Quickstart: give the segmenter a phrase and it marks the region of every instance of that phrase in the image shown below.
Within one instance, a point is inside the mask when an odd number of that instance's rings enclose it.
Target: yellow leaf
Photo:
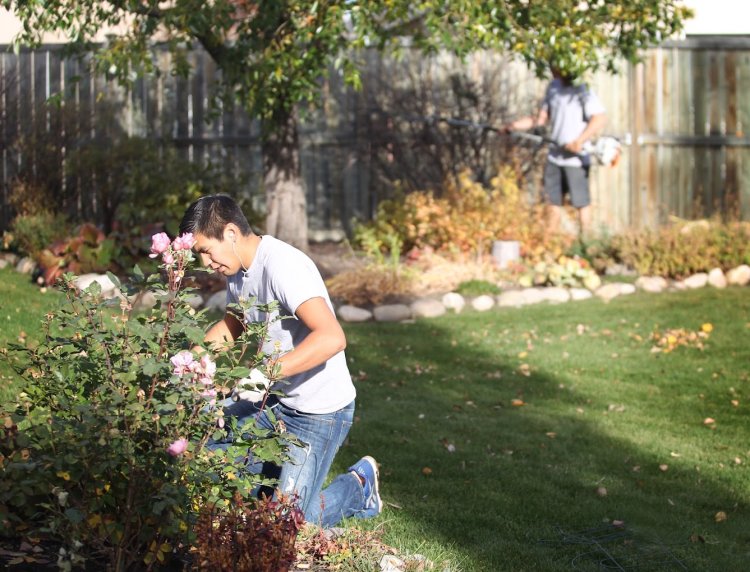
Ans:
[[[720,511],[716,513],[714,518],[717,523],[723,522],[727,520],[727,515],[724,511]]]
[[[69,481],[70,479],[70,475],[68,472],[64,471],[58,471],[56,474],[57,477],[61,478],[66,481]]]
[[[708,333],[712,332],[713,328],[713,325],[710,323],[705,323],[703,324],[702,324],[701,328],[703,332]]]
[[[94,527],[101,523],[101,516],[98,514],[92,514],[87,520],[89,526]]]

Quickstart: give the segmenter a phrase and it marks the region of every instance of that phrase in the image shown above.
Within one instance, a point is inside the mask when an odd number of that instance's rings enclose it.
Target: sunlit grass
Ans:
[[[703,291],[622,297],[604,305],[600,300],[459,315],[411,324],[367,324],[347,326],[351,372],[357,377],[359,419],[339,460],[341,467],[360,454],[372,454],[382,465],[382,491],[388,504],[382,517],[365,525],[382,527],[388,541],[408,551],[426,553],[439,562],[448,553],[464,570],[570,570],[576,556],[592,547],[550,546],[539,541],[560,539],[558,527],[571,533],[619,520],[640,539],[631,546],[648,548],[650,542],[663,541],[690,570],[741,569],[750,556],[750,426],[746,420],[750,396],[750,351],[746,342],[750,317],[750,290]],[[682,346],[670,353],[652,353],[652,332],[674,327],[698,331],[705,322],[714,325],[703,350]],[[599,569],[596,559],[578,558],[575,569]]]

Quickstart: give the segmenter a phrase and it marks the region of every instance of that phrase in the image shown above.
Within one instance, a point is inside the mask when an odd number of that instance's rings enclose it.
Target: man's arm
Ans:
[[[504,130],[508,132],[513,131],[518,131],[529,130],[535,127],[540,127],[546,125],[548,118],[548,113],[546,107],[541,107],[536,117],[528,116],[517,119],[505,126]]]
[[[280,357],[277,362],[281,367],[281,376],[288,377],[309,370],[324,363],[333,356],[345,349],[346,345],[345,335],[334,314],[328,306],[323,298],[315,297],[304,302],[297,308],[296,316],[311,330],[305,339],[291,351]]]
[[[232,342],[238,338],[243,332],[243,327],[239,320],[234,315],[227,312],[223,318],[209,329],[205,335],[204,342],[215,351],[220,350],[228,342]]]
[[[606,113],[602,113],[591,116],[585,129],[577,139],[565,145],[565,149],[570,152],[577,154],[581,153],[584,144],[602,130],[606,122]]]

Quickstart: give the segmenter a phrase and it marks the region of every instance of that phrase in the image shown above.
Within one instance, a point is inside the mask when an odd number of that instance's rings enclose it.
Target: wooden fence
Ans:
[[[620,164],[613,168],[599,167],[593,170],[592,185],[596,224],[612,234],[628,228],[656,227],[673,215],[683,217],[734,212],[750,220],[750,139],[743,130],[750,122],[750,40],[733,38],[725,40],[684,40],[647,51],[641,65],[623,65],[620,75],[596,74],[589,81],[609,111],[606,133],[620,137],[626,144]],[[239,110],[221,110],[210,120],[209,98],[218,73],[207,56],[199,51],[191,55],[196,71],[186,80],[165,74],[140,80],[127,93],[105,77],[89,76],[80,62],[63,58],[60,46],[49,46],[15,55],[5,48],[0,55],[0,178],[1,188],[0,230],[6,228],[11,214],[8,199],[10,186],[21,160],[11,145],[28,124],[44,122],[44,100],[61,91],[64,105],[79,112],[74,128],[49,124],[47,129],[69,129],[64,139],[71,142],[76,133],[91,137],[115,132],[171,140],[188,159],[217,161],[227,172],[243,176],[247,183],[246,193],[262,208],[258,125]],[[387,61],[373,52],[365,54],[365,93],[355,94],[345,88],[334,71],[323,85],[320,112],[309,115],[302,123],[301,144],[302,172],[307,185],[309,214],[312,231],[348,231],[352,218],[369,219],[382,193],[374,180],[369,152],[374,137],[367,107],[372,99],[366,90],[385,89],[397,82],[404,65],[438,80],[449,68],[478,78],[503,61],[506,71],[497,89],[507,108],[516,113],[530,110],[542,94],[545,86],[518,63],[507,62],[495,54],[476,54],[463,63],[444,55],[426,62],[414,55],[407,63]],[[97,205],[74,189],[66,189],[70,208],[96,210]],[[101,101],[120,102],[115,120],[96,114]],[[167,68],[169,55],[157,51],[160,66]],[[63,170],[65,148],[57,154]]]
[[[711,39],[707,38],[671,42],[647,52],[641,65],[627,67],[627,72],[617,77],[600,74],[592,82],[609,111],[609,129],[629,142],[620,165],[614,169],[596,169],[593,186],[598,220],[604,227],[617,231],[627,227],[654,227],[666,222],[670,215],[691,218],[719,213],[750,220],[750,137],[744,132],[750,121],[750,38]]]

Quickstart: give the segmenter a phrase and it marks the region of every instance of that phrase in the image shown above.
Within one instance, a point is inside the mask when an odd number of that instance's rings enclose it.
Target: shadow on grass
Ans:
[[[373,324],[347,328],[352,375],[357,376],[359,421],[340,457],[369,453],[381,463],[382,492],[388,507],[379,520],[391,541],[413,551],[422,547],[448,547],[464,570],[596,570],[602,567],[600,555],[576,558],[593,547],[544,544],[540,540],[560,540],[559,529],[570,532],[600,527],[618,519],[637,537],[619,548],[647,549],[652,542],[665,543],[674,555],[674,564],[659,567],[638,555],[635,570],[740,570],[750,558],[750,523],[746,469],[740,474],[728,467],[722,472],[713,460],[714,451],[729,447],[717,439],[705,443],[705,427],[684,424],[683,404],[674,402],[674,419],[668,414],[670,403],[662,403],[650,413],[642,395],[643,387],[659,383],[652,362],[628,366],[630,383],[623,375],[623,367],[610,375],[607,357],[587,357],[588,372],[577,380],[575,370],[555,375],[554,357],[524,374],[514,345],[524,338],[524,326],[507,328],[508,313],[490,318],[476,314],[401,325]],[[621,412],[607,407],[613,397],[633,405]],[[616,377],[624,380],[612,396],[609,382]],[[602,340],[593,340],[589,351],[600,352]],[[725,511],[727,520],[717,523],[714,515]],[[672,388],[659,399],[672,400]],[[670,446],[687,452],[670,454]],[[648,316],[648,303],[638,310]]]

